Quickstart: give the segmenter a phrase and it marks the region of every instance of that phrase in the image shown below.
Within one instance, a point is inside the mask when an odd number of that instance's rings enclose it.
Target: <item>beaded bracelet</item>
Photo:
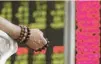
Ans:
[[[28,30],[27,32],[27,27],[23,26],[24,29],[25,27],[24,35],[21,41],[19,42],[23,42],[26,38],[27,34]]]
[[[16,41],[21,43],[24,44],[26,43],[29,38],[30,32],[29,28],[25,26],[20,25],[21,30],[20,35],[16,40]]]
[[[27,28],[27,35],[24,40],[23,43],[24,44],[27,42],[30,37],[30,31],[28,27]]]
[[[17,42],[21,42],[22,38],[24,37],[25,29],[23,26],[20,26],[21,30],[20,35],[16,40]]]
[[[20,44],[25,44],[27,42],[30,37],[30,29],[28,27],[20,25],[21,30],[20,35],[16,40],[16,41],[22,43]],[[39,50],[34,50],[37,51],[35,52],[40,51],[48,47],[49,45],[49,41],[46,39],[47,40],[47,44],[43,46],[44,47],[37,49]]]

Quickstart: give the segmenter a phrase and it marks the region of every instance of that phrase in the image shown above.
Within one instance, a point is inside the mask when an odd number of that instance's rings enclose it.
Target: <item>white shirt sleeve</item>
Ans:
[[[17,52],[18,46],[17,42],[15,41],[8,35],[4,32],[0,30],[0,64],[5,64],[8,58],[12,55]]]

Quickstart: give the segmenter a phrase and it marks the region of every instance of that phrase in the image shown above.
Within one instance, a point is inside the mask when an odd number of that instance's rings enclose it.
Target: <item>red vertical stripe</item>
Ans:
[[[100,32],[100,28],[99,30],[100,24],[100,2],[98,1],[77,1],[76,4],[76,27],[77,25],[76,34],[76,53],[77,51],[76,58],[76,64],[98,64],[101,62],[99,61],[100,55],[100,34],[99,36]]]

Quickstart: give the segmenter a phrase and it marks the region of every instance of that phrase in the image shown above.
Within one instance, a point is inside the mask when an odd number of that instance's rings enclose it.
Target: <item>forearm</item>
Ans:
[[[31,48],[36,50],[41,50],[44,49],[45,47],[47,47],[47,42],[46,39],[43,37],[43,34],[42,31],[40,31],[39,29],[29,29],[29,28],[25,28],[25,27],[22,28],[22,27],[20,27],[11,23],[12,23],[5,19],[4,18],[0,17],[0,30],[1,30],[7,33],[7,34],[10,35],[13,39],[16,39],[17,42],[23,42],[28,45]],[[22,33],[20,34],[20,33]],[[24,28],[24,29],[23,29]],[[22,35],[23,35],[23,36]],[[19,38],[18,38],[19,37]]]
[[[21,29],[20,28],[19,26],[13,24],[7,20],[1,17],[0,18],[0,30],[4,31],[5,32],[10,35],[13,39],[17,39],[17,38],[20,34]]]

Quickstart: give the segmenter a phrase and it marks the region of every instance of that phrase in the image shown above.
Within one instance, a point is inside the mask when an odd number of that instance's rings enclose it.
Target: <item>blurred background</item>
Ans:
[[[68,1],[67,3],[63,1],[12,1],[8,2],[4,1],[0,1],[0,16],[1,16],[7,19],[11,22],[17,25],[18,25],[22,24],[27,26],[30,28],[37,28],[41,29],[44,33],[44,35],[50,42],[50,46],[45,50],[40,51],[42,52],[33,52],[35,51],[29,48],[25,45],[19,44],[19,48],[16,54],[12,55],[8,60],[6,64],[65,64],[101,64],[101,43],[101,1],[78,1],[78,0],[75,2],[76,1],[72,2]],[[75,38],[75,34],[76,32],[76,36]],[[76,41],[76,46],[75,44]],[[65,53],[65,58],[64,56]],[[65,59],[65,63],[64,61]]]
[[[37,28],[41,29],[44,33],[44,35],[50,42],[50,46],[45,50],[40,51],[42,52],[33,52],[35,51],[29,48],[25,45],[19,44],[19,47],[17,53],[11,56],[6,63],[7,64],[64,64],[64,50],[63,41],[64,25],[64,1],[6,1],[8,2],[4,1],[0,1],[0,16],[1,16],[7,19],[11,22],[17,25],[21,25],[20,24],[28,26],[30,28]]]

